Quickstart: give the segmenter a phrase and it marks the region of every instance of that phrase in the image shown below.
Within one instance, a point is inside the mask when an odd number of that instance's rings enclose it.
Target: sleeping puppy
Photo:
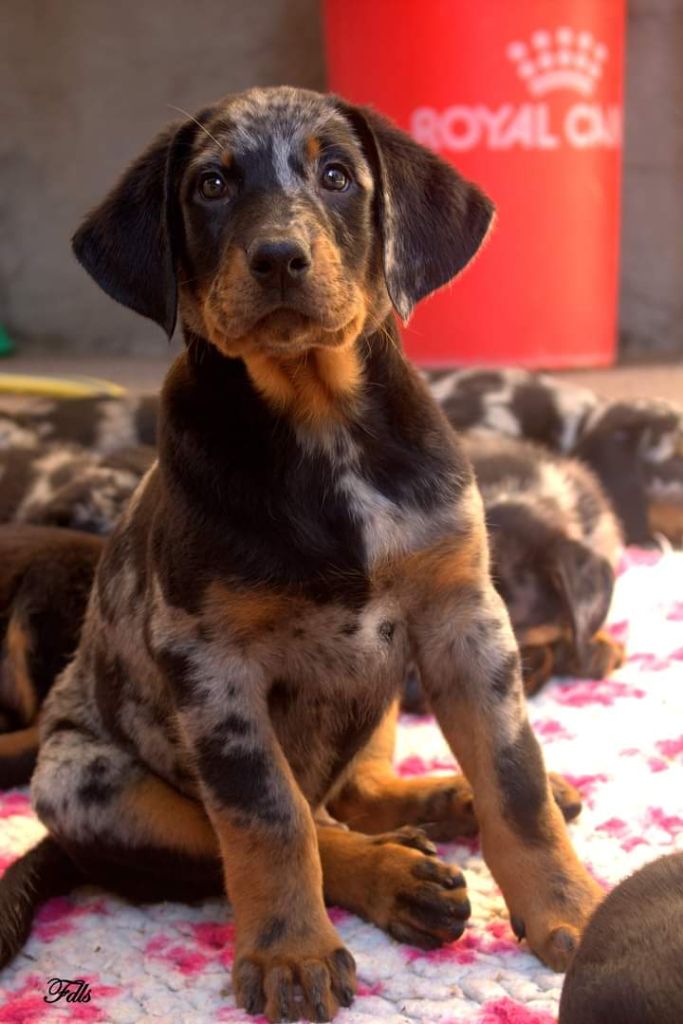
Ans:
[[[576,956],[566,976],[560,1004],[559,1024],[680,1024],[683,1018],[683,852],[658,859],[642,868],[615,888],[598,909],[587,928]]]
[[[587,418],[573,448],[573,454],[592,468],[601,481],[622,522],[625,535],[629,543],[642,543],[659,534],[676,544],[683,544],[683,414],[677,406],[664,400],[635,399],[611,402],[594,410]]]
[[[494,434],[534,441],[549,450],[578,458],[594,471],[620,520],[627,543],[645,543],[660,533],[676,544],[683,540],[683,410],[672,402],[648,398],[607,401],[588,390],[556,377],[520,369],[472,369],[426,374],[431,391],[456,430],[486,429]]]
[[[523,656],[526,694],[535,693],[552,674],[603,678],[622,662],[622,648],[602,631],[612,598],[616,565],[622,544],[620,526],[595,476],[577,460],[554,456],[536,445],[480,433],[463,437],[484,501],[491,548],[494,583],[506,603]]]
[[[36,759],[38,743],[38,712],[55,678],[76,649],[89,592],[103,543],[99,538],[75,531],[17,525],[0,527],[0,789],[27,783]]]
[[[29,401],[17,409],[14,402],[4,404],[0,396],[0,449],[34,447],[49,445],[83,446],[91,451],[106,454],[141,445],[155,447],[157,438],[158,396],[154,394],[144,394],[140,396],[92,396],[77,398]]]
[[[0,451],[0,475],[2,482],[0,493],[0,523],[12,522],[64,527],[91,533],[106,534],[110,533],[143,475],[153,463],[156,453],[153,448],[141,446],[100,455],[74,445],[37,442],[30,446],[20,446]]]
[[[623,648],[602,631],[612,597],[617,559],[621,548],[621,528],[594,474],[576,460],[553,454],[537,445],[480,431],[462,435],[461,440],[471,460],[484,503],[490,544],[493,582],[506,604],[521,651],[524,684],[527,695],[535,693],[553,674],[603,678],[622,662]],[[403,702],[404,710],[422,714],[427,708],[417,675],[413,670],[407,678]]]

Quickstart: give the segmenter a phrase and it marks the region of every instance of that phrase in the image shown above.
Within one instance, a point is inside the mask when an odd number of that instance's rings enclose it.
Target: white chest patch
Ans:
[[[367,482],[353,470],[348,470],[339,478],[339,488],[347,497],[351,514],[362,530],[368,564],[371,565],[389,556],[405,553],[413,547],[420,534],[425,532],[426,525],[424,519],[414,509],[407,513]]]

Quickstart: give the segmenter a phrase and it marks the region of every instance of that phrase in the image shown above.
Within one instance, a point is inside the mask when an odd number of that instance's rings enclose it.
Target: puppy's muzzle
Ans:
[[[250,245],[247,255],[249,270],[254,279],[268,289],[278,290],[282,293],[303,283],[311,268],[312,260],[310,247],[302,241],[291,239],[276,239],[274,240],[258,240]]]

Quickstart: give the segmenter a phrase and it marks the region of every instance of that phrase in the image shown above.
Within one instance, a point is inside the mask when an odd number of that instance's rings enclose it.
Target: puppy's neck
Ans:
[[[360,338],[340,347],[330,348],[313,348],[299,355],[287,358],[257,354],[246,357],[244,361],[251,381],[257,391],[276,413],[286,415],[296,422],[314,427],[345,420],[354,406],[362,389],[363,377],[363,361],[359,350]]]
[[[295,426],[302,426],[313,430],[334,427],[347,422],[357,414],[362,406],[366,383],[366,365],[371,347],[390,345],[394,349],[401,349],[393,318],[389,317],[376,334],[363,333],[342,345],[331,347],[315,347],[294,356],[253,353],[240,358],[254,389],[275,415],[287,418]],[[192,349],[192,339],[188,336],[188,343]]]

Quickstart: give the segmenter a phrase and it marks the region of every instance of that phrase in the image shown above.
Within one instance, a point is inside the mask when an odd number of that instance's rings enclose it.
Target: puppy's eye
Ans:
[[[228,186],[225,180],[218,172],[213,171],[203,174],[199,180],[198,187],[200,195],[207,200],[216,200],[224,197],[227,191]]]
[[[323,170],[321,176],[321,183],[324,188],[331,191],[345,191],[349,186],[351,180],[349,172],[340,164],[329,164]]]

